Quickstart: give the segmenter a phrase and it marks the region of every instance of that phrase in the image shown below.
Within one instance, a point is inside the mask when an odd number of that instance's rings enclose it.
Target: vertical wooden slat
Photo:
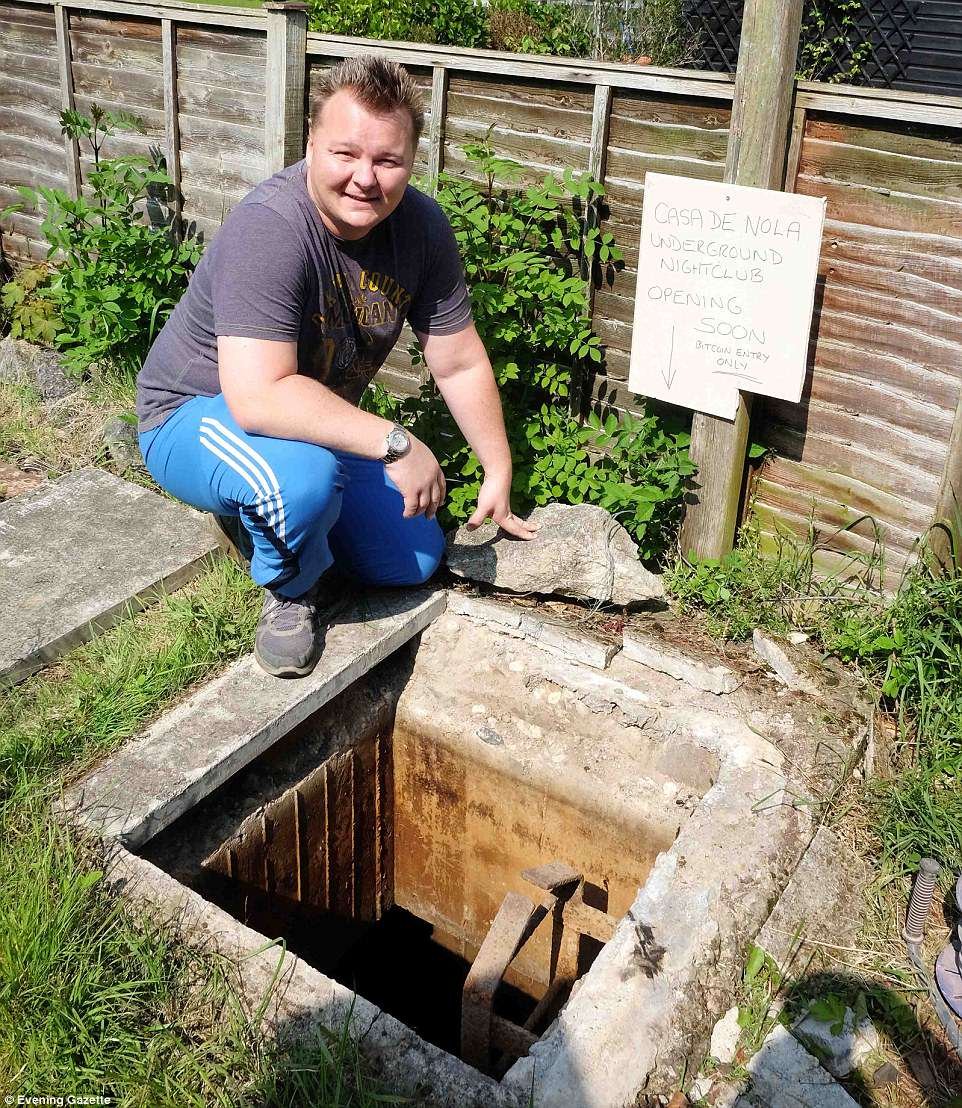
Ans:
[[[175,23],[169,18],[162,18],[161,24],[163,83],[166,157],[168,173],[172,180],[174,189],[173,206],[173,234],[179,239],[181,232],[182,206],[181,181],[181,168],[176,51],[177,32]]]
[[[444,142],[447,107],[447,98],[449,83],[449,74],[446,66],[434,65],[432,76],[431,111],[428,144],[427,173],[428,179],[435,183],[443,168],[444,158]]]
[[[304,132],[304,97],[306,62],[307,4],[291,2],[286,3],[270,0],[262,5],[267,14],[266,113],[265,126],[265,152],[267,173],[271,175],[298,160],[303,154]]]
[[[64,110],[72,110],[74,106],[74,94],[69,33],[69,19],[67,9],[61,4],[54,4],[54,12],[61,97],[61,105]],[[75,199],[80,196],[81,182],[79,144],[77,140],[64,136],[67,166],[68,192]]]
[[[794,75],[801,24],[803,0],[747,0],[745,5],[725,174],[726,183],[780,190],[784,181],[794,89]],[[732,421],[696,412],[692,420],[691,455],[698,467],[696,500],[687,508],[680,534],[681,550],[702,557],[719,558],[732,549],[745,471],[751,407],[751,395],[740,392],[737,413]]]
[[[962,488],[962,393],[960,395],[946,452],[946,462],[940,486],[933,523],[935,528],[930,535],[930,547],[937,557],[946,558],[954,552],[956,559],[962,559]]]
[[[612,89],[610,85],[600,84],[595,86],[593,102],[592,123],[587,168],[588,175],[604,184],[612,101]],[[592,370],[586,366],[577,381],[573,381],[569,398],[569,409],[574,416],[583,415],[592,392]],[[593,321],[594,309],[595,287],[593,278],[594,262],[590,266],[587,290],[587,314]],[[598,223],[596,205],[588,205],[585,214],[585,230]]]
[[[336,849],[335,832],[335,826],[332,816],[330,771],[331,761],[323,763],[322,770],[323,809],[324,815],[324,836],[322,842],[322,868],[324,884],[324,896],[321,905],[329,911],[334,909],[335,903],[332,893],[332,855]]]
[[[795,107],[793,114],[793,119],[783,183],[783,191],[794,192],[799,168],[807,118],[807,110],[803,107]]]

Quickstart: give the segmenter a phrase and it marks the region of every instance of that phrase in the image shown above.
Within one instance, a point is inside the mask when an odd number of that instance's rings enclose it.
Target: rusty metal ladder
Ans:
[[[533,1032],[564,990],[577,980],[581,936],[590,936],[603,944],[611,939],[617,920],[583,902],[584,876],[562,862],[553,862],[523,871],[522,878],[538,892],[538,900],[512,890],[506,894],[473,963],[463,986],[461,1028],[461,1056],[465,1062],[484,1072],[492,1072],[494,1050],[514,1060],[526,1054],[539,1036]],[[551,966],[548,989],[522,1027],[494,1012],[494,997],[508,967],[537,928],[550,915],[553,923]]]

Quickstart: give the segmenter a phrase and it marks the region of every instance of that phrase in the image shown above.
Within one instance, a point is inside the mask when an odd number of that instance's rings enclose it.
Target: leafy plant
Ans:
[[[126,113],[106,112],[94,104],[89,118],[71,110],[60,114],[62,130],[69,136],[89,142],[95,163],[87,182],[91,194],[74,199],[59,189],[20,187],[25,203],[38,207],[41,200],[45,208],[42,231],[50,246],[49,256],[58,262],[45,288],[60,321],[52,340],[63,351],[66,368],[78,376],[93,362],[107,362],[135,372],[158,330],[183,293],[202,248],[197,240],[182,241],[168,214],[159,227],[146,216],[145,207],[166,205],[172,197],[173,184],[156,149],[149,157],[130,155],[102,158],[103,143],[115,130],[145,130],[142,123]]]
[[[49,286],[52,276],[52,267],[46,263],[26,266],[7,281],[0,290],[0,313],[3,319],[3,328],[12,337],[40,344],[51,344],[59,328],[55,302],[49,293]]]
[[[591,51],[590,31],[584,19],[579,16],[575,5],[544,2],[537,0],[492,0],[489,6],[489,39],[491,48],[516,52],[562,56],[589,56]]]
[[[686,483],[693,472],[686,431],[650,414],[642,418],[616,414],[592,415],[584,425],[570,412],[571,381],[602,361],[602,349],[588,316],[587,284],[603,267],[620,265],[621,255],[610,234],[600,231],[596,208],[604,192],[598,182],[566,172],[562,181],[548,174],[538,185],[516,186],[523,167],[495,156],[486,141],[465,148],[481,180],[442,174],[437,193],[457,239],[471,291],[474,321],[491,359],[500,392],[514,465],[513,504],[520,512],[552,502],[598,504],[610,510],[637,540],[643,558],[657,560],[671,540]],[[469,518],[483,477],[479,461],[462,436],[437,390],[430,384],[389,414],[400,414],[433,449],[448,479],[449,496],[441,520],[448,527]],[[364,403],[388,415],[383,394],[373,393]]]
[[[699,36],[693,30],[685,14],[682,0],[647,0],[642,4],[605,4],[599,25],[601,42],[594,52],[594,56],[624,60],[646,57],[655,65],[680,67],[692,64],[697,56]]]
[[[805,9],[797,67],[799,78],[837,83],[855,83],[862,74],[865,64],[872,54],[872,45],[860,23],[859,17],[863,9],[863,0],[810,0]]]
[[[467,47],[484,46],[487,40],[487,15],[481,0],[401,0],[389,5],[372,0],[310,0],[308,23],[310,29],[319,32],[391,40],[429,42]]]

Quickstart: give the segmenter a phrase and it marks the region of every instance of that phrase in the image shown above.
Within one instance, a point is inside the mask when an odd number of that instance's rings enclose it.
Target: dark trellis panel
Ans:
[[[830,43],[830,54],[814,80],[848,79],[853,48],[864,42],[871,48],[860,64],[856,83],[877,87],[904,88],[962,94],[962,0],[862,0],[862,11],[856,15],[856,27],[845,30],[830,16],[824,37]],[[699,37],[699,64],[712,71],[726,72],[735,70],[744,0],[684,0],[684,13]]]

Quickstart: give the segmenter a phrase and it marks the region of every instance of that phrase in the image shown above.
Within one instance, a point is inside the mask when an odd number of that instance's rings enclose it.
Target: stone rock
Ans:
[[[898,1083],[900,1076],[899,1071],[896,1066],[890,1062],[886,1061],[875,1070],[872,1074],[871,1080],[874,1087],[882,1087]]]
[[[784,1026],[778,1025],[769,1035],[758,1052],[746,1065],[751,1078],[750,1090],[737,1101],[736,1108],[858,1108],[855,1101]]]
[[[822,825],[817,831],[789,882],[756,939],[756,943],[770,954],[777,964],[786,967],[793,955],[795,946],[806,938],[850,946],[855,938],[864,904],[863,890],[870,880],[866,863],[828,828]]]
[[[15,464],[0,460],[0,501],[31,491],[45,482],[46,478],[42,473],[23,471]]]
[[[729,1064],[734,1060],[741,1033],[741,1028],[738,1022],[739,1009],[735,1006],[728,1010],[715,1026],[711,1035],[709,1051],[710,1055],[722,1064]]]
[[[67,377],[58,355],[54,351],[17,339],[7,338],[0,341],[0,380],[31,385],[39,391],[44,401],[55,401],[77,390],[77,382]]]
[[[852,1009],[846,1007],[841,1028],[836,1031],[832,1023],[818,1018],[810,1011],[797,1021],[792,1030],[795,1035],[810,1050],[817,1055],[826,1069],[836,1077],[843,1078],[860,1068],[867,1059],[879,1052],[881,1046],[878,1032],[869,1018],[864,1015],[859,1019]]]
[[[132,467],[142,466],[143,462],[139,444],[136,426],[120,417],[114,417],[105,424],[102,434],[102,440],[111,459],[120,471],[124,472]]]
[[[633,631],[627,630],[623,633],[623,652],[625,657],[698,689],[717,695],[730,694],[738,688],[740,682],[736,674],[724,665],[709,666],[675,648],[663,645],[647,637],[643,638]]]
[[[553,594],[622,605],[664,597],[664,588],[661,578],[642,567],[629,533],[605,510],[594,505],[552,505],[534,509],[529,520],[540,528],[537,537],[529,541],[515,540],[491,521],[472,532],[463,526],[448,540],[447,565],[457,575],[513,592]]]
[[[780,681],[791,690],[798,691],[814,696],[820,695],[820,687],[811,675],[804,672],[805,667],[797,656],[798,648],[786,643],[784,647],[757,628],[753,632],[753,647],[759,658],[771,667]]]

